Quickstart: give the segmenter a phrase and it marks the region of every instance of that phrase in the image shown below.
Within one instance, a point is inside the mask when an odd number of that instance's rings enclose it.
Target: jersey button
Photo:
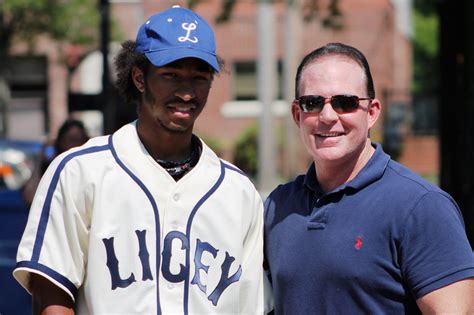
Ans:
[[[179,226],[178,222],[174,221],[171,223],[171,226],[175,231]]]
[[[180,195],[178,194],[174,194],[173,199],[175,200],[173,201],[178,201],[180,199]]]
[[[174,288],[174,285],[170,283],[168,283],[167,286],[168,289],[171,290]]]

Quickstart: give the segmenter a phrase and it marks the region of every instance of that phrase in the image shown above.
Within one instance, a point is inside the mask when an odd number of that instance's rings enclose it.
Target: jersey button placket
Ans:
[[[171,220],[170,225],[173,230],[177,230],[179,227],[179,221],[178,221],[175,216],[174,220]],[[173,201],[174,201],[176,207],[176,205],[180,200],[180,194],[178,193],[174,193],[172,197]]]

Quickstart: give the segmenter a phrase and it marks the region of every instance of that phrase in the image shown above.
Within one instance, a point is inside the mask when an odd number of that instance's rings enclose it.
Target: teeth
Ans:
[[[339,136],[339,134],[337,133],[321,133],[323,134],[319,134],[319,136],[326,137],[332,137]]]
[[[191,111],[191,108],[176,108],[176,111],[183,113],[186,113]]]
[[[183,113],[187,113],[194,109],[196,107],[193,105],[189,105],[191,106],[176,106],[172,107],[175,111]]]

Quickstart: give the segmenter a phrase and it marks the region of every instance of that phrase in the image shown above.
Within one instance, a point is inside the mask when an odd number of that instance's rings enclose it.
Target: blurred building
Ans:
[[[332,22],[342,26],[338,29],[325,27],[323,22],[330,13],[327,0],[318,0],[318,12],[310,19],[303,19],[311,10],[311,1],[300,0],[296,12],[299,17],[290,25],[293,32],[288,34],[286,20],[289,9],[284,0],[274,3],[275,25],[270,26],[277,42],[274,48],[277,74],[275,78],[268,78],[276,87],[274,109],[275,133],[285,135],[298,144],[294,146],[298,170],[305,169],[309,161],[296,133],[292,131],[286,131],[291,98],[285,90],[292,89],[294,77],[285,80],[285,63],[291,62],[293,70],[305,54],[317,47],[329,42],[343,42],[359,48],[368,58],[374,78],[377,96],[382,102],[384,115],[371,135],[375,140],[384,143],[384,147],[405,164],[420,173],[429,174],[438,172],[437,139],[432,136],[415,136],[411,128],[414,114],[410,90],[412,82],[411,17],[411,0],[339,0],[339,7],[341,16]],[[219,140],[222,144],[223,156],[231,161],[235,141],[244,130],[258,121],[257,82],[257,0],[238,0],[228,21],[217,23],[216,19],[222,11],[224,1],[218,0],[198,1],[194,9],[210,23],[215,31],[218,55],[226,61],[225,69],[214,81],[206,109],[196,125],[196,132],[207,139]],[[49,131],[54,135],[58,127],[69,114],[71,107],[69,94],[96,95],[102,91],[102,59],[100,51],[85,54],[85,49],[61,43],[55,43],[45,38],[39,41],[35,57],[24,61],[25,69],[30,75],[25,77],[19,71],[13,82],[11,99],[8,105],[7,137],[28,139],[44,137]],[[133,39],[140,24],[153,13],[177,4],[186,6],[188,1],[154,0],[110,0],[111,18],[118,23],[124,39]],[[103,116],[98,110],[73,113],[83,119],[93,135],[101,133],[103,126]],[[18,44],[11,51],[20,60],[27,50],[26,45]],[[117,102],[121,112],[133,119],[134,109],[123,110],[127,105]],[[111,64],[119,43],[111,43],[109,59]],[[288,59],[288,47],[292,47],[294,58]]]

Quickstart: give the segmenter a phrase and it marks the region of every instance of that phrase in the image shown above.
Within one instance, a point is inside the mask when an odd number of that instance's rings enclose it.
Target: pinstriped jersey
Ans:
[[[37,273],[47,278],[69,294],[75,301],[77,314],[247,314],[263,313],[263,275],[262,271],[263,251],[263,208],[261,198],[251,182],[240,170],[219,158],[202,142],[202,154],[196,166],[177,182],[148,154],[138,137],[135,122],[123,127],[112,135],[94,138],[84,145],[64,153],[55,159],[41,180],[30,213],[27,225],[18,250],[15,277],[27,290],[30,273]]]

